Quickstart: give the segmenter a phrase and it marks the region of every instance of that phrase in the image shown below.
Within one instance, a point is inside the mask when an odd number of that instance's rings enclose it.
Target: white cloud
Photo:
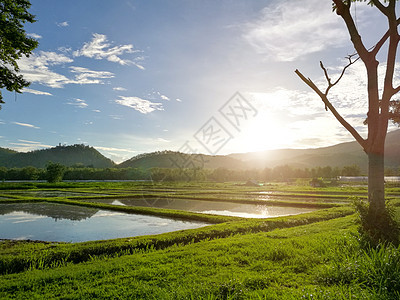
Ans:
[[[33,54],[29,57],[24,57],[19,61],[19,65],[24,78],[33,83],[38,83],[53,88],[62,88],[67,84],[102,84],[105,82],[101,79],[113,78],[114,74],[107,71],[94,71],[86,68],[73,66],[69,68],[70,72],[74,74],[74,78],[68,78],[67,76],[54,72],[49,68],[56,65],[61,65],[73,62],[73,59],[63,54],[52,52],[41,51],[37,54]],[[25,91],[38,94],[39,91],[34,92],[34,90],[25,89]],[[42,92],[41,95],[45,95]]]
[[[76,101],[74,102],[68,102],[67,104],[79,107],[80,108],[85,108],[89,105],[85,102],[86,101],[78,98],[74,99]]]
[[[40,127],[35,126],[31,124],[18,122],[12,122],[13,124],[24,127],[32,128],[36,129],[40,129]]]
[[[81,67],[77,67],[71,66],[70,68],[71,72],[76,74],[75,76],[75,80],[70,82],[70,83],[81,84],[102,84],[105,82],[104,81],[100,79],[114,78],[114,74],[110,72],[106,71],[96,71],[90,70],[86,68]]]
[[[61,46],[63,47],[59,47],[58,50],[63,53],[68,54],[72,52],[72,48],[68,47]]]
[[[109,115],[112,119],[117,120],[123,120],[123,117],[119,115]]]
[[[156,110],[164,110],[163,107],[162,103],[155,103],[148,100],[142,99],[138,97],[129,97],[119,96],[120,99],[114,101],[118,104],[132,108],[138,111],[143,114],[151,113],[152,112]]]
[[[160,95],[160,97],[162,100],[166,100],[168,101],[171,99],[165,95]]]
[[[122,87],[114,87],[113,90],[116,91],[127,91],[127,89]]]
[[[43,95],[52,96],[52,94],[47,92],[35,90],[34,89],[24,88],[23,91],[24,92],[33,94],[38,95]]]
[[[182,102],[183,101],[179,98],[176,98],[177,103],[178,102]]]
[[[338,47],[344,44],[348,39],[342,20],[336,14],[332,13],[331,1],[310,0],[308,1],[287,1],[273,1],[266,7],[262,11],[262,16],[256,21],[246,25],[244,37],[254,48],[257,53],[264,55],[270,59],[278,61],[292,61],[304,55],[320,51],[327,48]]]
[[[14,145],[11,148],[19,152],[26,152],[36,150],[42,148],[49,148],[53,146],[49,145],[43,144],[40,142],[26,140],[20,139],[19,138],[18,142],[10,143],[10,145]]]
[[[93,146],[98,150],[108,151],[125,152],[129,152],[134,153],[137,152],[130,149],[117,148],[111,147]]]
[[[30,37],[32,38],[37,39],[43,38],[42,37],[42,36],[38,34],[34,33],[30,33],[26,35]]]
[[[94,111],[92,112],[100,113],[101,111],[97,109],[91,111]]]
[[[82,49],[73,52],[73,56],[83,56],[100,60],[101,59],[105,59],[109,61],[118,63],[122,65],[126,65],[131,64],[135,65],[141,69],[145,69],[137,61],[142,60],[142,57],[136,58],[135,62],[134,60],[123,59],[119,57],[127,53],[130,54],[140,52],[139,50],[134,50],[134,46],[131,44],[116,46],[112,47],[112,46],[108,41],[106,35],[94,33],[91,41],[84,44]]]
[[[156,140],[157,142],[168,143],[172,141],[161,138],[157,138]]]
[[[25,79],[31,82],[35,82],[41,84],[54,88],[60,88],[71,81],[65,76],[54,72],[49,69],[49,66],[58,65],[72,62],[72,59],[62,54],[51,52],[40,51],[39,54],[33,54],[28,57],[22,57],[19,61],[19,65],[21,72],[24,76]]]
[[[69,25],[70,24],[66,21],[58,23],[57,24],[56,22],[57,26],[62,27],[68,27]]]
[[[34,144],[41,144],[41,142],[27,140],[19,139],[17,140],[20,142]]]

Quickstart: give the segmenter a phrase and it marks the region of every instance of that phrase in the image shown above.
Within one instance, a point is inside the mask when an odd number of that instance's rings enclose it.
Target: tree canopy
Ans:
[[[28,12],[31,5],[28,0],[0,0],[0,89],[6,88],[9,91],[14,91],[20,93],[22,88],[29,86],[29,82],[24,79],[19,73],[20,70],[17,61],[23,56],[29,56],[34,49],[38,46],[37,40],[28,36],[24,28],[24,24],[28,22],[31,23],[35,22],[35,16]],[[2,94],[0,90],[0,103],[4,103]]]

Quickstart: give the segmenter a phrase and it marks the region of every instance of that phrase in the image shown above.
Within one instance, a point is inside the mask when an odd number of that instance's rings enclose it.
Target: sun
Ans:
[[[237,138],[242,152],[253,152],[266,150],[286,148],[293,144],[294,138],[288,129],[279,117],[269,114],[263,114],[248,122],[242,129],[240,134]]]

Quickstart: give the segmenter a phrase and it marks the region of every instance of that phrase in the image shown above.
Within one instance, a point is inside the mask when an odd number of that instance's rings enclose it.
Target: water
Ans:
[[[228,202],[207,201],[197,200],[175,199],[158,198],[154,199],[148,198],[150,199],[122,199],[114,200],[111,204],[118,205],[137,206],[161,208],[174,209],[200,213],[212,214],[250,218],[267,218],[299,214],[314,211],[316,209],[307,208],[287,207],[253,204],[247,204]]]
[[[23,240],[28,239],[35,240],[69,242],[78,242],[128,237],[136,236],[157,234],[179,230],[198,228],[209,224],[203,222],[183,221],[152,216],[131,214],[67,205],[44,203],[24,203],[20,204],[0,204],[0,239],[14,239]]]

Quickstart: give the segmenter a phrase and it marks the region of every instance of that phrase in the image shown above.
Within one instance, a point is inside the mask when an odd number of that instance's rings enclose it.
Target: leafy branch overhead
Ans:
[[[30,14],[28,11],[31,5],[28,0],[1,0],[0,3],[0,89],[6,88],[9,91],[14,91],[20,93],[22,88],[29,86],[29,82],[24,79],[22,75],[18,74],[20,70],[17,62],[21,57],[30,55],[34,49],[38,46],[38,42],[34,38],[28,37],[25,31],[24,26],[25,22],[34,23],[35,21],[34,15]],[[0,90],[0,103],[4,103],[2,95]]]

